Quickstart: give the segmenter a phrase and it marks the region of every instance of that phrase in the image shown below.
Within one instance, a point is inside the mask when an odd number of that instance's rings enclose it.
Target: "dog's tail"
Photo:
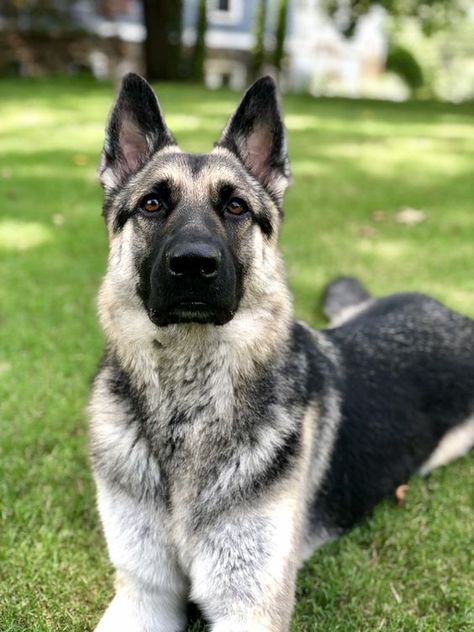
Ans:
[[[371,297],[369,293],[361,283],[360,281],[353,277],[338,277],[328,284],[325,289],[323,295],[322,306],[323,312],[328,319],[332,327],[341,324],[357,313],[367,305]]]

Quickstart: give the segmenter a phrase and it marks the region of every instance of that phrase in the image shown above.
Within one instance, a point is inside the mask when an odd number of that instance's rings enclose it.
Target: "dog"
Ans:
[[[356,279],[339,278],[325,290],[324,308],[332,323],[326,331],[315,331],[295,319],[278,245],[284,193],[290,179],[285,133],[275,86],[270,77],[261,78],[247,91],[211,153],[200,155],[181,152],[167,127],[154,92],[144,79],[131,73],[125,77],[109,120],[98,176],[105,191],[103,211],[110,243],[108,266],[98,297],[99,314],[108,344],[93,386],[90,407],[90,446],[99,510],[111,560],[117,571],[116,593],[95,631],[99,632],[176,632],[185,629],[187,601],[196,603],[214,632],[285,632],[290,626],[297,569],[319,546],[342,535],[414,473],[425,473],[467,452],[474,443],[474,323],[422,294],[399,294],[375,300]]]

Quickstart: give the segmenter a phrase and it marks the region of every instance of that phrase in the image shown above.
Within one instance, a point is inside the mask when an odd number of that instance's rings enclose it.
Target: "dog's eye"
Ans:
[[[147,213],[154,213],[159,211],[163,209],[163,204],[160,200],[156,195],[149,195],[144,197],[140,204],[140,208]]]
[[[233,215],[241,215],[247,212],[248,208],[244,201],[238,198],[233,198],[226,204],[225,210],[229,213]]]

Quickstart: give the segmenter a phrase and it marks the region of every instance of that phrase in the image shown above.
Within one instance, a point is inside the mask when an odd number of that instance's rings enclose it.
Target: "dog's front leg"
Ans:
[[[191,596],[199,605],[210,622],[212,632],[287,632],[293,607],[299,533],[299,517],[294,499],[287,497],[269,506],[263,507],[258,510],[246,508],[218,520],[196,547],[197,552],[191,568]]]
[[[118,489],[114,489],[96,477],[98,492],[98,504],[111,560],[117,570],[116,593],[94,632],[181,632],[186,626],[186,605],[189,588],[189,584],[179,568],[166,532],[163,528],[159,514],[155,508],[132,498],[127,494]]]
[[[125,578],[118,573],[116,585],[116,593],[96,628],[94,632],[181,632],[185,627],[186,620],[184,614],[181,610],[181,599],[171,587],[161,588],[145,586],[130,577]]]

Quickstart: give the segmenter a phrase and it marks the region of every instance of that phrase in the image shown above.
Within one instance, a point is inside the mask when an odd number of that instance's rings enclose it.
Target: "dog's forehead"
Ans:
[[[251,184],[252,179],[238,159],[225,149],[215,148],[212,152],[205,154],[197,154],[181,152],[177,149],[166,150],[156,153],[134,180],[132,190],[133,197],[139,197],[145,194],[161,181],[166,181],[171,188],[176,188],[184,196],[189,195],[195,197],[212,195],[215,189],[224,183],[232,185],[237,188],[247,189]]]

